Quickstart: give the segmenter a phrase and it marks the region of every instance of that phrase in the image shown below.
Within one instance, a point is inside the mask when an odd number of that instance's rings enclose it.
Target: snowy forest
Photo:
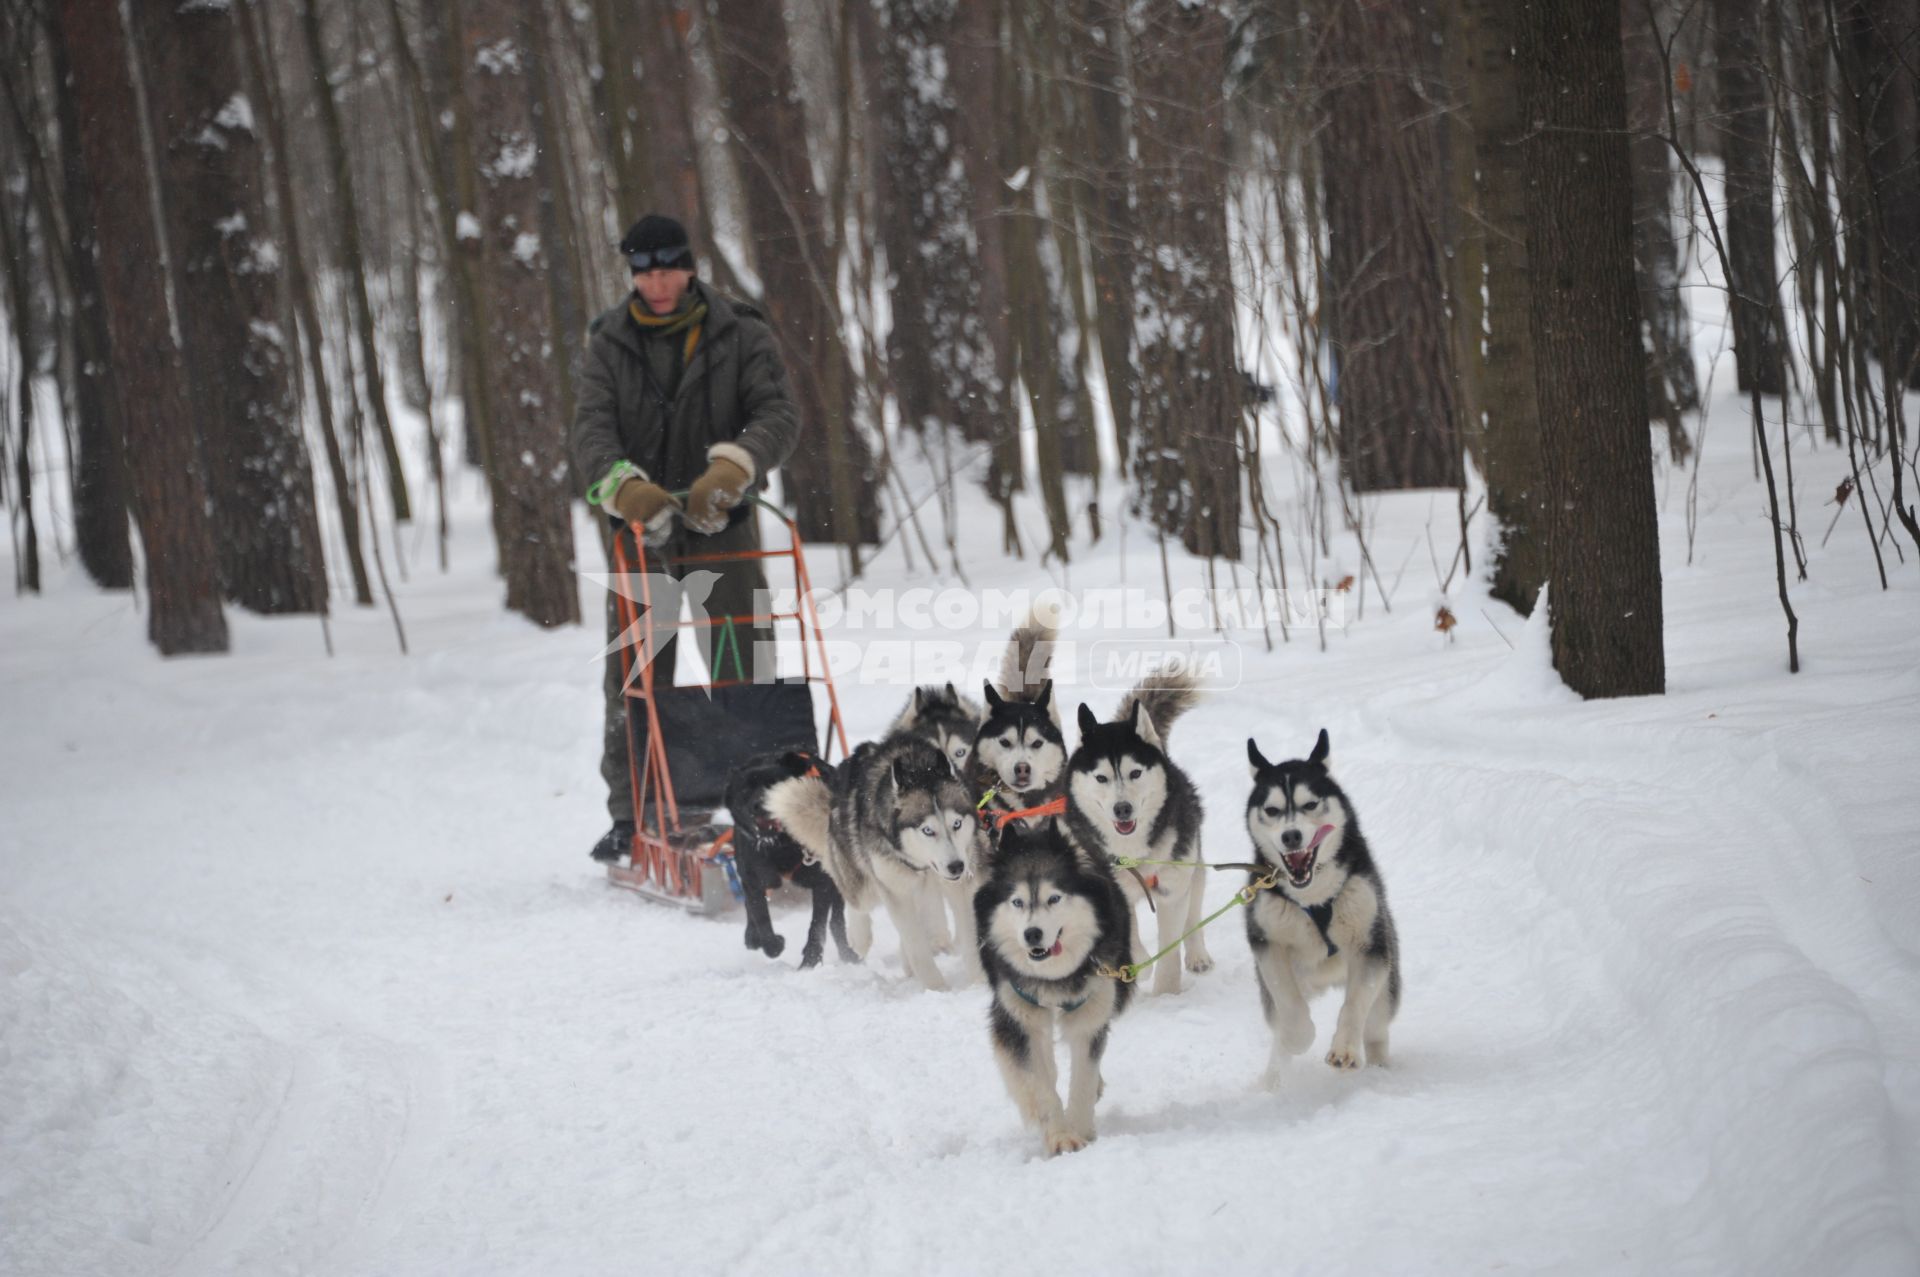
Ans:
[[[1916,164],[1916,10],[1905,0],[1629,0],[1559,5],[1268,0],[1167,4],[778,0],[237,0],[233,3],[7,0],[4,31],[5,488],[18,592],[71,556],[105,589],[144,587],[152,640],[163,653],[224,650],[223,604],[275,615],[372,606],[393,575],[445,568],[449,474],[483,475],[505,605],[545,626],[578,621],[571,570],[602,555],[576,543],[567,510],[592,478],[569,475],[565,444],[587,319],[623,292],[620,229],[650,208],[685,220],[706,279],[767,315],[784,351],[807,440],[780,473],[779,495],[810,540],[838,544],[846,576],[891,538],[957,573],[956,492],[983,488],[1001,514],[1001,555],[1064,563],[1103,535],[1102,509],[1262,580],[1320,583],[1333,529],[1365,537],[1369,494],[1436,487],[1459,493],[1451,552],[1471,571],[1471,524],[1494,525],[1492,594],[1524,613],[1552,577],[1557,661],[1577,688],[1612,694],[1661,688],[1651,473],[1695,455],[1702,400],[1683,279],[1703,261],[1724,281],[1727,354],[1758,438],[1798,430],[1849,457],[1850,542],[1889,572],[1920,545],[1901,388],[1920,377],[1920,168]],[[1750,442],[1766,494],[1790,659],[1798,661],[1789,593],[1824,502]],[[1638,633],[1601,640],[1595,609],[1622,595],[1644,599]],[[1312,498],[1285,506],[1270,488],[1275,459]],[[1369,556],[1356,587],[1384,588]]]
[[[0,0],[0,500],[0,1087],[0,1274],[1460,1274],[1920,1273],[1920,517],[1920,0]],[[609,314],[684,372],[723,343],[644,294],[691,249],[700,295],[785,370],[787,460],[703,435],[663,565],[770,587],[662,677],[637,660],[663,573],[617,571],[655,529],[623,467],[578,446]],[[778,620],[776,679],[746,678],[739,632]],[[1050,617],[1059,639],[1039,691],[1005,672]],[[621,247],[646,213],[678,219],[687,240]],[[701,528],[694,490],[721,469],[736,487]],[[882,850],[852,873],[845,828]]]

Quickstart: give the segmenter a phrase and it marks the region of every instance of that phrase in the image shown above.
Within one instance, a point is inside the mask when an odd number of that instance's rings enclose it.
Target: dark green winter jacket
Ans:
[[[657,392],[661,381],[647,376],[647,342],[652,341],[630,317],[628,297],[596,318],[591,326],[570,442],[577,481],[583,490],[603,478],[622,458],[670,491],[684,490],[706,469],[716,444],[729,459],[750,458],[754,489],[764,488],[767,475],[791,455],[799,433],[799,418],[787,389],[785,371],[769,326],[751,306],[725,298],[696,280],[691,286],[708,308],[700,338],[670,397]]]

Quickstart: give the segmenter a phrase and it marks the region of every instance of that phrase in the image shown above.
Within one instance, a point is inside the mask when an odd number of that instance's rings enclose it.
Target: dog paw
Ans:
[[[1278,1038],[1280,1048],[1289,1055],[1301,1055],[1311,1048],[1315,1036],[1314,1027],[1310,1019],[1302,1015],[1298,1019],[1285,1022],[1279,1027]]]
[[[823,951],[819,948],[808,948],[803,951],[799,969],[804,970],[819,966],[823,959]]]
[[[761,939],[760,946],[768,958],[777,958],[783,953],[785,946],[784,937],[774,934]]]
[[[1284,1062],[1274,1061],[1263,1071],[1258,1081],[1259,1088],[1268,1092],[1278,1093],[1285,1090],[1288,1070]]]
[[[847,964],[863,964],[863,957],[860,953],[849,947],[839,947],[838,954],[840,961]]]
[[[1388,1065],[1389,1061],[1388,1043],[1384,1041],[1370,1041],[1366,1042],[1366,1061],[1368,1066],[1383,1067]]]
[[[1156,995],[1169,995],[1179,993],[1182,986],[1179,966],[1169,964],[1157,968],[1151,991]]]
[[[1079,1151],[1087,1146],[1092,1136],[1085,1136],[1063,1127],[1048,1129],[1043,1137],[1048,1156],[1052,1156]]]
[[[1209,954],[1188,952],[1185,956],[1184,961],[1185,968],[1189,973],[1200,974],[1210,971],[1215,965]]]
[[[1358,1069],[1361,1065],[1361,1055],[1357,1046],[1350,1041],[1337,1036],[1326,1058],[1326,1062],[1335,1069],[1349,1070]]]

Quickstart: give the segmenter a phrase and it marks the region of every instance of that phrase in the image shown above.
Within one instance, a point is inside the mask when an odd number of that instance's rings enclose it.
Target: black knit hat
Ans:
[[[620,251],[627,256],[632,270],[639,271],[660,268],[693,269],[694,260],[685,229],[678,220],[659,214],[648,214],[633,225],[620,243]]]

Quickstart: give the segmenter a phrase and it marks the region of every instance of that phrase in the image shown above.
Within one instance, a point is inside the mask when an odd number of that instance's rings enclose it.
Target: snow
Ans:
[[[998,558],[1000,516],[963,477],[956,552],[974,588],[889,544],[860,583],[822,606],[852,738],[876,734],[904,700],[906,671],[987,673],[1016,614],[1052,589],[1072,652],[1064,708],[1113,709],[1098,650],[1164,654],[1169,611],[1184,645],[1234,655],[1170,743],[1208,800],[1207,855],[1240,859],[1248,734],[1274,759],[1305,753],[1320,727],[1378,854],[1403,939],[1406,990],[1390,1069],[1336,1074],[1309,1051],[1276,1094],[1255,1087],[1268,1047],[1238,913],[1216,924],[1213,969],[1169,1000],[1143,996],[1114,1028],[1097,1144],[1053,1161],[1019,1124],[988,1052],[983,988],[934,995],[907,984],[885,923],[869,964],[795,971],[805,904],[775,904],[788,952],[777,963],[741,948],[741,915],[696,919],[613,890],[584,854],[606,823],[599,774],[599,625],[548,633],[501,612],[482,479],[453,466],[453,569],[407,531],[392,578],[412,655],[399,655],[385,609],[355,609],[337,583],[330,660],[316,620],[229,613],[231,655],[161,662],[146,640],[145,598],[97,592],[47,550],[48,593],[0,608],[0,1083],[0,1273],[552,1273],[556,1271],[1602,1271],[1909,1273],[1920,1268],[1920,905],[1916,560],[1909,542],[1882,592],[1854,511],[1818,546],[1846,454],[1791,431],[1810,579],[1793,585],[1804,671],[1791,677],[1743,407],[1723,356],[1699,473],[1659,466],[1668,695],[1584,704],[1554,676],[1544,610],[1522,620],[1473,581],[1445,582],[1454,494],[1372,496],[1359,505],[1392,610],[1349,536],[1308,554],[1292,541],[1314,496],[1267,446],[1297,588],[1270,612],[1239,576],[1172,554],[1169,610],[1156,538],[1128,517],[1117,475],[1099,488],[1106,540],[1047,570]],[[945,463],[898,444],[905,493],[922,502]],[[579,513],[582,614],[599,615],[595,533]],[[811,549],[812,581],[837,591],[834,551]],[[1021,537],[1044,544],[1038,501],[1020,497]],[[1715,292],[1692,290],[1697,322],[1715,326]],[[1337,1002],[1314,1004],[1322,1051]],[[1237,881],[1219,873],[1209,905],[1226,904]],[[1216,635],[1206,600],[1234,603]]]
[[[1703,463],[1689,560],[1686,473],[1660,474],[1669,685],[1666,697],[1582,703],[1553,677],[1542,613],[1522,622],[1473,581],[1436,594],[1413,566],[1384,611],[1377,589],[1320,643],[1307,628],[1269,652],[1256,626],[1231,631],[1243,672],[1174,728],[1170,745],[1207,798],[1207,854],[1240,859],[1248,734],[1273,758],[1305,752],[1321,726],[1381,862],[1402,936],[1407,986],[1390,1068],[1339,1075],[1309,1052],[1274,1094],[1256,1088],[1267,1045],[1238,913],[1216,925],[1215,968],[1173,998],[1144,997],[1115,1025],[1095,1145],[1051,1161],[1019,1124],[989,1055],[982,988],[931,995],[905,982],[885,923],[867,966],[795,970],[804,905],[776,905],[789,953],[775,962],[741,947],[741,917],[694,918],[611,889],[583,853],[605,825],[598,777],[599,627],[545,632],[501,612],[480,480],[456,469],[452,572],[407,533],[394,585],[413,655],[398,654],[387,615],[336,599],[331,660],[315,620],[230,613],[231,655],[162,661],[146,643],[143,606],[50,563],[48,595],[0,611],[0,1005],[0,1273],[222,1273],[1466,1271],[1912,1273],[1920,1263],[1920,865],[1914,861],[1920,602],[1911,545],[1883,594],[1853,514],[1795,586],[1805,670],[1791,677],[1739,402],[1722,386]],[[940,593],[957,582],[889,545],[829,637],[879,643],[873,617],[924,589],[931,626],[894,633],[997,657],[1014,593],[1072,590],[1067,636],[1081,645],[1164,634],[1164,614],[1086,601],[1161,599],[1158,548],[1110,482],[1101,492],[1107,539],[1053,574],[998,559],[999,516],[967,489],[958,552],[975,583],[1005,593],[968,611]],[[1369,499],[1373,553],[1392,566],[1454,517],[1451,493]],[[838,688],[856,740],[886,723],[905,688],[843,677]],[[1794,429],[1804,528],[1847,463]],[[1064,700],[1109,711],[1118,693],[1087,684],[1084,660]],[[1175,589],[1206,588],[1205,565],[1174,556]],[[814,549],[815,584],[836,583],[835,555]],[[1460,617],[1450,636],[1433,631],[1433,598]],[[599,567],[582,511],[582,568]],[[1336,1004],[1314,1006],[1323,1045]]]

